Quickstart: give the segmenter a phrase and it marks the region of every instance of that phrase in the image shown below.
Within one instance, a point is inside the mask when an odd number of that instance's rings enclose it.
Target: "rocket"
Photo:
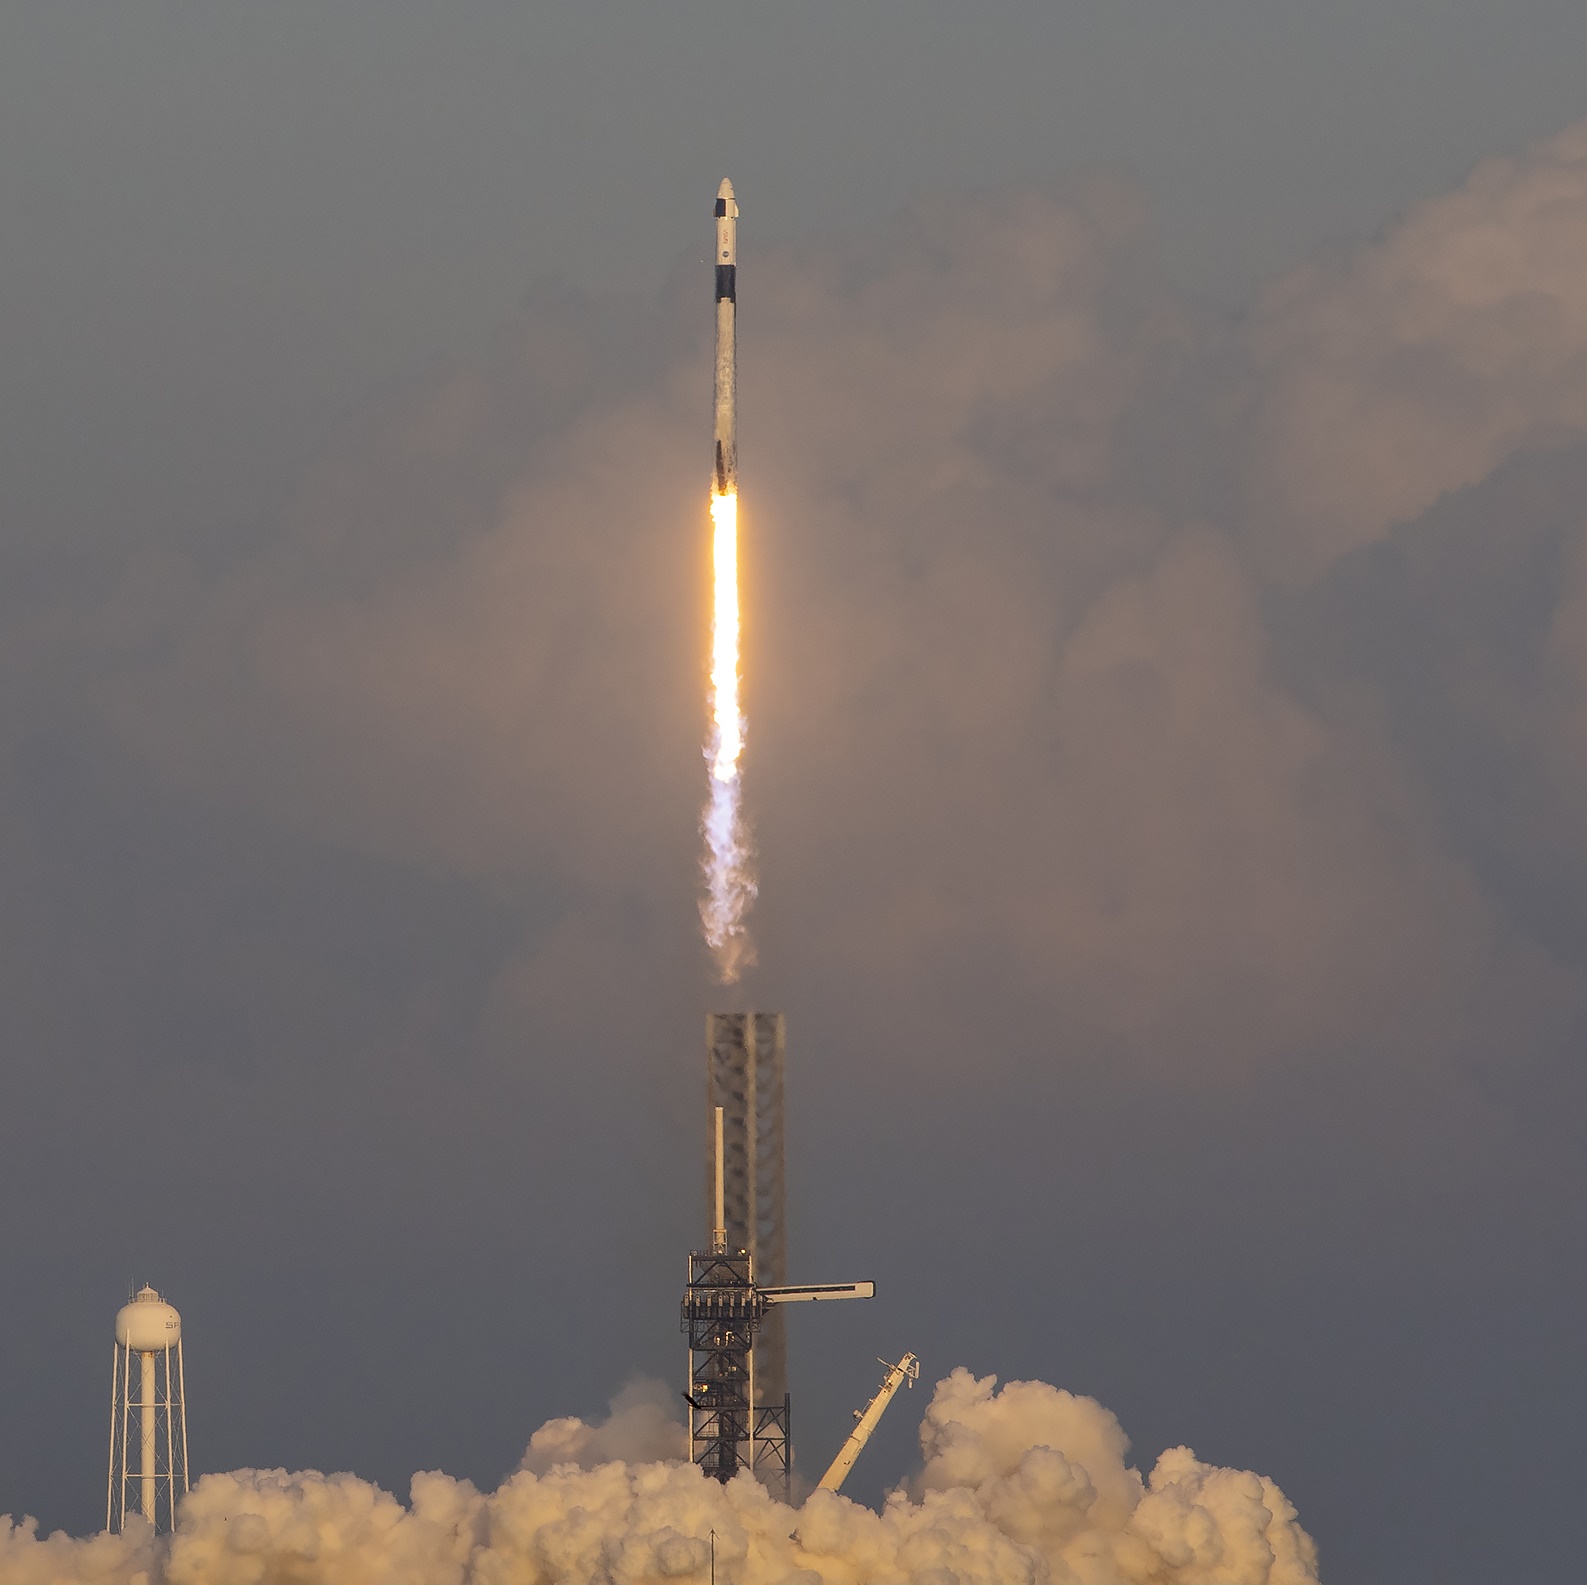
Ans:
[[[731,181],[722,179],[715,204],[715,251],[714,262],[716,313],[714,405],[714,490],[718,495],[736,494],[736,230],[738,211]]]

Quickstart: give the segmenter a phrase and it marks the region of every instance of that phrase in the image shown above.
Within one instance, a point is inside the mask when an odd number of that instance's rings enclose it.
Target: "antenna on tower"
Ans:
[[[712,1254],[725,1254],[727,1247],[725,1196],[724,1141],[724,1109],[721,1105],[714,1107],[714,1217],[712,1233]]]
[[[173,1531],[177,1504],[189,1489],[185,1391],[180,1314],[146,1283],[118,1313],[115,1324],[106,1529],[122,1532],[129,1512],[142,1515],[155,1531]]]

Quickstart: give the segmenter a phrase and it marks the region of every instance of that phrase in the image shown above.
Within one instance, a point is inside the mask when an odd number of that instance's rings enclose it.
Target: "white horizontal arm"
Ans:
[[[762,1287],[757,1290],[767,1304],[778,1304],[796,1302],[819,1302],[831,1300],[874,1298],[875,1292],[874,1280],[856,1283],[838,1284]]]

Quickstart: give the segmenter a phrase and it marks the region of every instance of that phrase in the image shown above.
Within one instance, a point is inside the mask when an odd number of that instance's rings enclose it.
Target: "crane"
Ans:
[[[878,1362],[887,1367],[887,1373],[879,1389],[863,1410],[854,1411],[857,1424],[820,1481],[818,1489],[837,1491],[852,1468],[900,1385],[906,1382],[911,1386],[920,1377],[919,1359],[912,1353],[906,1353],[897,1364],[878,1358]]]

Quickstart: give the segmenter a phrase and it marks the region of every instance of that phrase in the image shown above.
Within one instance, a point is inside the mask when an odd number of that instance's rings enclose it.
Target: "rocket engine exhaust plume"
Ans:
[[[745,724],[739,699],[741,622],[739,608],[736,455],[736,225],[738,210],[730,180],[722,180],[715,206],[716,243],[714,261],[716,312],[714,400],[714,473],[711,502],[714,589],[710,678],[709,796],[703,815],[705,893],[700,905],[705,937],[722,983],[733,983],[755,957],[747,926],[747,912],[756,892],[751,853],[742,811],[741,764]]]

